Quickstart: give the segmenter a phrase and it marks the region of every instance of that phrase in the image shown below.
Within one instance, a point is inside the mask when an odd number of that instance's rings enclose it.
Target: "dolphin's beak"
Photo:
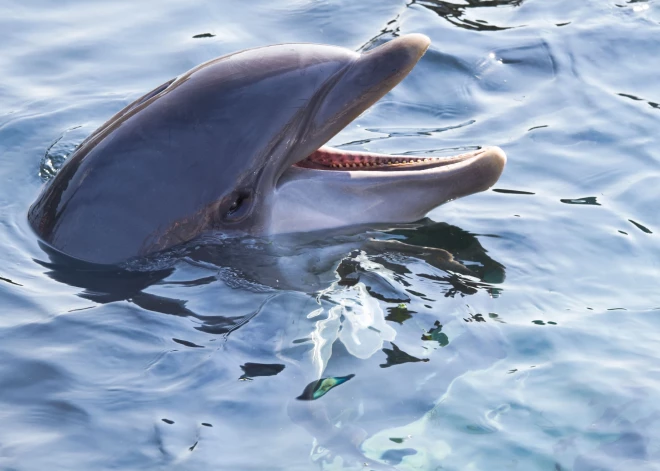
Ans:
[[[427,50],[431,40],[423,34],[409,34],[394,39],[367,52],[360,54],[356,53],[341,69],[327,79],[313,98],[302,110],[300,115],[299,138],[288,143],[292,149],[273,169],[273,179],[276,183],[291,165],[296,165],[312,155],[356,118],[374,104],[407,76]]]
[[[401,81],[412,69],[429,47],[430,40],[422,34],[410,34],[393,40],[361,55],[337,75],[329,88],[325,89],[313,119],[313,126],[308,129],[316,146],[307,148],[307,157],[298,156],[278,180],[271,231],[275,233],[317,230],[366,223],[412,222],[421,218],[432,209],[448,201],[488,189],[499,179],[507,160],[505,153],[498,147],[487,147],[452,157],[400,156],[342,150],[321,146]]]
[[[342,129],[375,103],[407,76],[427,50],[430,44],[430,40],[427,36],[420,34],[410,34],[399,37],[360,55],[355,62],[345,69],[334,85],[323,99],[323,102],[314,119],[314,129],[320,129],[327,128],[330,123],[334,135]],[[340,129],[333,129],[338,125]]]
[[[465,162],[470,162],[475,169],[488,160],[490,171],[475,188],[475,192],[488,188],[498,180],[506,162],[506,156],[500,148],[491,147],[448,158],[386,155],[366,152],[344,151],[318,145],[327,141],[388,92],[408,75],[430,46],[430,38],[421,34],[410,34],[399,37],[360,55],[334,78],[320,98],[320,104],[313,119],[313,126],[308,131],[316,137],[317,144],[307,156],[298,155],[293,162],[294,167],[318,170],[343,171],[348,170],[355,172],[370,171],[393,172],[419,171],[441,167],[465,167]],[[446,168],[441,172],[447,174],[450,169]]]

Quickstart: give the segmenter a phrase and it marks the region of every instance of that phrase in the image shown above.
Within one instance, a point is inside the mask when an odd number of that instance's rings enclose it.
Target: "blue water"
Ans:
[[[0,3],[0,470],[211,469],[234,470],[386,469],[407,470],[660,470],[660,248],[660,159],[657,136],[660,123],[660,3],[652,0],[333,1],[22,1]],[[356,250],[350,238],[284,243],[275,252],[258,241],[243,241],[210,263],[196,253],[142,277],[125,273],[101,279],[53,269],[26,222],[27,209],[56,167],[81,140],[115,112],[155,86],[210,58],[249,47],[282,42],[330,43],[358,50],[411,31],[427,34],[434,44],[409,78],[336,137],[333,144],[359,150],[443,155],[480,145],[499,145],[510,157],[496,188],[440,207],[418,224],[376,230],[377,238],[395,237],[411,245],[446,250],[473,271],[473,276],[454,273],[431,253]]]

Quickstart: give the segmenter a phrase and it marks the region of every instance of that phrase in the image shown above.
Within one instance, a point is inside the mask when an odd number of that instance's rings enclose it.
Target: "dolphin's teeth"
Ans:
[[[427,163],[433,165],[440,163],[445,159],[441,157],[429,156],[425,157],[417,156],[390,155],[362,153],[334,153],[324,152],[320,150],[307,157],[299,166],[303,167],[316,168],[349,169],[363,169],[386,170],[389,166],[394,170],[411,170],[402,167],[413,166],[418,166],[422,168],[421,164]]]

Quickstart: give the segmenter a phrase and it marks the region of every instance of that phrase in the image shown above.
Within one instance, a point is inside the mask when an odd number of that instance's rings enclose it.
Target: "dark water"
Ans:
[[[10,0],[0,4],[0,222],[0,468],[4,470],[174,469],[273,470],[348,469],[444,470],[660,470],[660,340],[659,236],[660,161],[657,136],[660,123],[660,3],[650,0],[290,1],[105,2]],[[434,44],[409,78],[332,141],[357,150],[441,155],[478,145],[500,145],[510,158],[496,189],[436,208],[422,223],[375,232],[377,238],[402,240],[414,249],[359,244],[368,234],[335,237],[324,241],[243,242],[200,249],[161,271],[103,274],[61,270],[53,265],[26,224],[26,211],[53,168],[95,127],[142,93],[210,58],[247,47],[284,42],[321,42],[359,49],[411,31],[427,34]],[[453,270],[446,253],[465,264],[469,271]]]

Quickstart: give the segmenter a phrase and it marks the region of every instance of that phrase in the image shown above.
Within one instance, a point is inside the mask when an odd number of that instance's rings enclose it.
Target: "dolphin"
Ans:
[[[450,158],[397,156],[336,150],[323,145],[400,82],[409,73],[431,44],[424,34],[408,34],[392,40],[363,54],[330,45],[284,44],[244,50],[206,62],[152,90],[117,113],[79,145],[29,209],[28,220],[40,239],[58,252],[81,261],[107,265],[118,265],[193,241],[205,234],[270,236],[274,234],[319,231],[366,224],[414,222],[442,203],[489,188],[498,180],[507,159],[498,147],[487,147]]]

